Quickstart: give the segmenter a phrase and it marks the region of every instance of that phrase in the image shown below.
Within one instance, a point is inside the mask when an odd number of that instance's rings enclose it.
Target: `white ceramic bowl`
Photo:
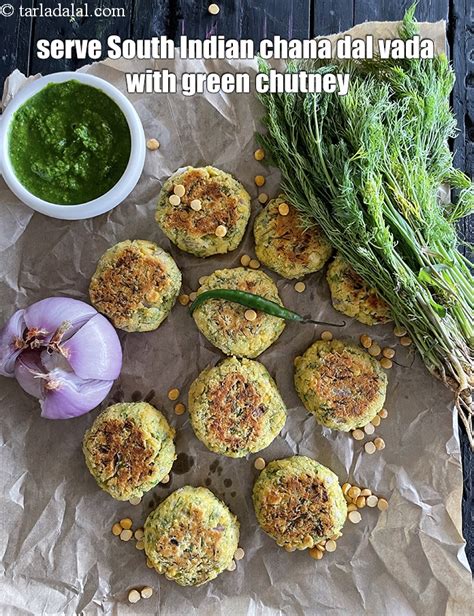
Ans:
[[[116,88],[101,78],[84,73],[68,72],[61,72],[42,77],[24,86],[8,105],[5,111],[0,118],[0,172],[8,186],[20,200],[33,209],[51,217],[69,220],[74,220],[90,218],[111,210],[125,199],[137,184],[143,169],[145,158],[146,148],[144,131],[139,117],[131,102]],[[101,90],[111,98],[120,108],[124,114],[129,126],[131,137],[131,152],[127,167],[117,184],[100,197],[85,203],[76,205],[62,205],[54,204],[39,198],[27,190],[17,179],[9,158],[8,145],[9,126],[14,113],[22,104],[50,83],[58,83],[70,80],[76,80]]]

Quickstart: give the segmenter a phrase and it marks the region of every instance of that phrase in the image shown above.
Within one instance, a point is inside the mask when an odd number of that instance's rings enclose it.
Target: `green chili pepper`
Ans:
[[[259,295],[238,290],[228,289],[213,289],[199,294],[190,306],[190,310],[191,314],[206,301],[210,299],[221,299],[236,303],[252,309],[260,311],[273,316],[287,320],[295,321],[303,323],[310,323],[338,327],[342,327],[346,325],[345,320],[341,324],[337,324],[314,320],[308,317],[305,317]]]

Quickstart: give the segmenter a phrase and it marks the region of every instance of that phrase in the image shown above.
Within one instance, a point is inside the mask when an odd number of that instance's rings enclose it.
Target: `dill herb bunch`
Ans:
[[[361,62],[311,62],[289,63],[287,71],[350,72],[350,87],[346,97],[335,94],[269,94],[259,96],[265,109],[264,124],[267,130],[259,141],[282,172],[282,186],[292,203],[302,214],[308,225],[319,224],[333,245],[369,285],[375,288],[390,306],[395,322],[407,329],[429,371],[444,382],[455,394],[455,404],[474,446],[472,392],[474,381],[473,345],[474,282],[469,261],[459,252],[456,222],[474,210],[474,186],[468,177],[454,167],[448,140],[456,134],[456,123],[448,101],[455,78],[445,54],[441,54],[430,60],[373,60]],[[417,33],[413,6],[406,14],[399,35],[406,40]],[[442,184],[456,191],[457,198],[448,204],[441,197]],[[268,65],[261,60],[260,71],[268,71]]]

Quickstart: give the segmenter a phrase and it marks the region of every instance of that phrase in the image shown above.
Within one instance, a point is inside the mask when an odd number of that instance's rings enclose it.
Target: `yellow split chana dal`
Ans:
[[[208,6],[208,11],[211,15],[215,16],[219,14],[220,10],[220,7],[215,3],[213,3]]]
[[[180,394],[180,393],[179,389],[175,388],[169,390],[168,395],[169,400],[173,401],[177,400]]]
[[[147,149],[151,150],[149,151],[154,151],[160,148],[160,144],[158,140],[154,138],[149,138],[146,143]]]

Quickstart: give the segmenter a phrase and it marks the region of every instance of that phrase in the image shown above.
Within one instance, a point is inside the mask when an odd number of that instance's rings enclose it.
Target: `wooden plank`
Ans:
[[[453,0],[451,7],[448,34],[448,41],[450,45],[451,56],[457,77],[453,93],[452,103],[458,122],[459,133],[454,142],[454,161],[456,166],[464,170],[470,177],[474,177],[474,8],[468,0]],[[472,523],[472,506],[474,494],[474,457],[464,430],[460,428],[460,435],[463,466],[464,489],[463,496],[463,534],[466,540],[466,554],[472,570],[474,570],[474,527]],[[474,215],[459,222],[459,231],[464,240],[474,242]],[[472,255],[468,255],[472,260]]]
[[[413,4],[413,0],[403,0],[399,1],[389,0],[379,0],[375,1],[363,0],[354,0],[354,19],[355,23],[360,23],[366,21],[389,21],[400,20],[403,16],[406,10]],[[416,17],[419,21],[437,21],[441,19],[448,20],[449,4],[449,0],[423,0],[417,4]]]
[[[30,54],[30,46],[33,21],[32,17],[21,17],[18,8],[19,2],[13,2],[15,10],[12,16],[8,17],[0,16],[0,85],[3,89],[3,84],[6,77],[16,68],[27,74]],[[31,8],[33,4],[33,0],[29,0],[22,3],[25,8]]]
[[[207,10],[209,4],[208,0],[178,0],[178,14],[177,35],[185,34],[190,37],[198,38],[221,34],[229,38],[250,39],[257,41],[277,35],[288,38],[307,38],[310,33],[310,14],[311,0],[267,0],[263,2],[259,0],[221,0],[218,4],[221,10],[217,16],[210,15]]]
[[[453,93],[453,108],[457,118],[459,133],[454,142],[455,165],[463,170],[472,178],[474,174],[474,8],[469,0],[454,0],[452,4],[452,11],[448,33],[448,38],[451,50],[451,56],[456,73],[456,81]],[[472,216],[460,222],[459,226],[462,237],[466,240],[474,242],[474,217]]]
[[[312,36],[328,35],[344,31],[350,28],[354,25],[354,5],[353,0],[312,0],[313,7],[312,12]]]
[[[176,9],[176,3],[171,0],[135,0],[131,26],[131,35],[133,39],[150,38],[154,36],[166,35],[175,39],[177,35],[178,27],[178,13]]]
[[[30,73],[40,72],[45,74],[57,71],[69,70],[74,71],[84,64],[88,64],[91,60],[80,60],[74,57],[70,60],[38,59],[35,52],[37,41],[41,39],[53,40],[57,38],[62,39],[99,39],[105,46],[106,38],[112,34],[120,35],[124,39],[129,37],[132,18],[133,0],[100,0],[89,3],[89,12],[97,9],[101,10],[124,9],[125,15],[115,17],[91,15],[87,17],[73,19],[65,17],[60,17],[52,19],[44,17],[36,17],[34,21],[30,67]],[[80,1],[75,4],[81,6]]]
[[[466,555],[472,571],[474,571],[474,524],[472,523],[474,495],[474,455],[472,451],[466,434],[464,429],[460,429],[461,450],[464,486],[462,501],[462,508],[463,514],[462,518],[463,526],[463,535],[466,541]]]

